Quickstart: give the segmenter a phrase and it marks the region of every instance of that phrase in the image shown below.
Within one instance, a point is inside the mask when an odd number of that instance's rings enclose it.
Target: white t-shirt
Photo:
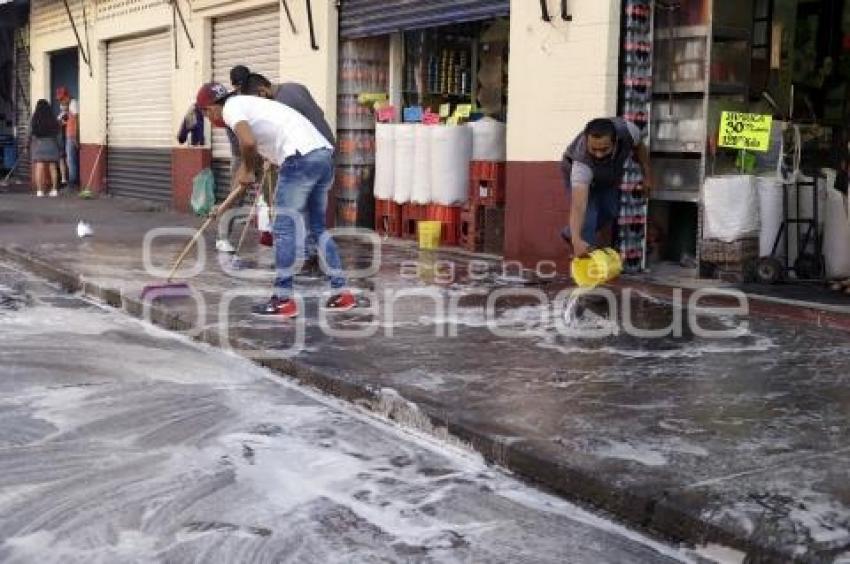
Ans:
[[[288,158],[298,153],[305,155],[315,150],[325,148],[333,150],[332,146],[305,117],[293,109],[278,102],[254,96],[233,96],[224,103],[223,118],[228,127],[235,131],[238,123],[244,121],[249,125],[257,143],[257,151],[261,157],[279,166]]]
[[[571,186],[581,185],[585,185],[589,186],[593,180],[593,170],[588,166],[579,162],[573,162],[571,172]],[[627,121],[626,125],[636,145],[640,143],[642,139],[642,133],[639,127],[633,123]]]

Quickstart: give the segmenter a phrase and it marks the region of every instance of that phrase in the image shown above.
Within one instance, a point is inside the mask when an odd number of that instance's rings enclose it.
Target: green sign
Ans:
[[[769,150],[772,116],[737,112],[723,112],[721,118],[718,146],[723,147],[744,150],[765,152]]]

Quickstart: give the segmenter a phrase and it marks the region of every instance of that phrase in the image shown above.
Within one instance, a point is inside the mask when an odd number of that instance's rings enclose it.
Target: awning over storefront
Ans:
[[[386,0],[342,0],[340,11],[340,36],[346,38],[354,38],[381,35],[404,30],[414,30],[505,16],[510,13],[510,0],[430,0],[426,2],[419,0],[397,0],[390,2]]]

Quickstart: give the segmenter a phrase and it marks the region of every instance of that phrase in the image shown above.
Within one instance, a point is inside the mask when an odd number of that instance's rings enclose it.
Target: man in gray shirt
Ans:
[[[279,85],[274,85],[262,75],[257,73],[252,73],[247,78],[242,87],[242,93],[248,95],[254,95],[274,100],[292,108],[309,120],[316,128],[331,144],[335,146],[335,137],[331,128],[324,116],[324,112],[312,96],[307,88],[300,84],[292,82],[286,82]]]
[[[584,130],[569,146],[563,156],[562,171],[571,202],[569,224],[562,232],[562,237],[571,245],[574,256],[586,255],[595,243],[596,233],[602,227],[616,219],[619,211],[619,196],[627,159],[633,155],[642,168],[644,193],[648,196],[652,180],[648,150],[641,140],[642,136],[638,127],[623,118],[596,118],[587,124]]]

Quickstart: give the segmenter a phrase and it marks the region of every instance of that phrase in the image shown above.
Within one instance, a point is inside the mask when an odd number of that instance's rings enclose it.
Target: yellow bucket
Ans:
[[[442,222],[438,221],[420,221],[417,223],[419,243],[419,248],[425,250],[431,250],[439,248],[442,235]]]
[[[590,288],[606,283],[617,278],[622,272],[622,262],[619,254],[615,249],[608,248],[594,250],[587,256],[574,258],[571,264],[571,273],[574,280],[579,287]]]

